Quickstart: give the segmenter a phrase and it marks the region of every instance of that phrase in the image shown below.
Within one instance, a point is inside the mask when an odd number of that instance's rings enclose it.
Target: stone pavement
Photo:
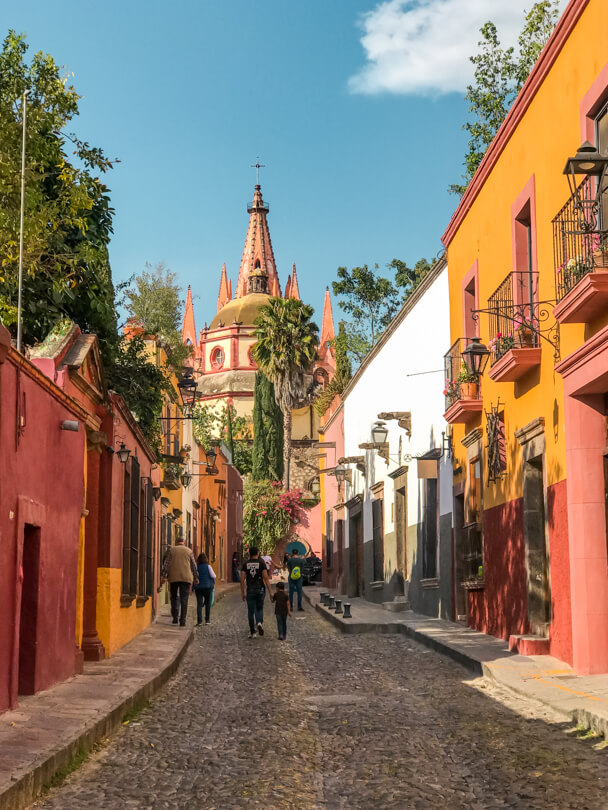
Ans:
[[[245,607],[236,593],[219,602],[210,625],[198,628],[175,677],[136,719],[124,726],[79,769],[39,801],[39,810],[140,809],[228,810],[251,808],[311,810],[315,808],[400,810],[476,808],[570,809],[607,807],[607,753],[594,749],[589,741],[572,737],[555,713],[469,673],[459,665],[400,634],[342,634],[309,607],[289,620],[287,642],[277,642],[273,616],[267,616],[265,637],[248,640]]]
[[[393,613],[359,598],[351,598],[332,592],[335,596],[351,603],[353,619],[347,620],[319,604],[320,593],[325,589],[318,587],[304,588],[304,595],[310,603],[343,632],[354,633],[370,632],[401,633],[459,662],[476,674],[485,676],[526,697],[537,700],[575,722],[608,738],[608,675],[580,676],[566,663],[550,656],[524,656],[510,651],[506,642],[455,623],[431,618],[411,612]]]
[[[192,637],[193,627],[181,628],[172,625],[168,606],[163,606],[156,622],[107,660],[85,663],[84,673],[33,696],[20,697],[18,709],[0,715],[0,810],[26,807],[56,773],[67,767],[78,752],[84,752],[119,726],[125,714],[135,709],[155,693],[174,673]],[[219,584],[216,590],[217,600],[239,586]],[[190,613],[195,612],[196,599],[190,599]]]

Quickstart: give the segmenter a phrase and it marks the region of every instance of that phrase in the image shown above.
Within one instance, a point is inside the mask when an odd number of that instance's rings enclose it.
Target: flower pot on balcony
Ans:
[[[519,346],[522,348],[526,348],[533,347],[534,343],[534,334],[531,329],[524,327],[517,330]]]
[[[604,250],[596,250],[593,254],[593,268],[595,272],[608,272],[608,251]]]
[[[464,383],[460,383],[460,394],[461,398],[466,399],[473,399],[477,398],[477,384],[474,382],[466,382]]]

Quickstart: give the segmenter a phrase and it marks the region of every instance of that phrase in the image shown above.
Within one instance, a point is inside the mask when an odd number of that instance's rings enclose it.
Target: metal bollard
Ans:
[[[327,606],[329,598],[329,592],[328,594],[327,592],[323,594],[322,603],[325,606]]]
[[[329,595],[329,597],[327,605],[330,609],[333,609],[335,605],[335,598],[333,595]]]
[[[342,605],[342,601],[336,598],[335,603],[335,613],[338,614],[342,614],[343,612]]]
[[[348,619],[352,618],[350,608],[351,610],[351,604],[349,603],[344,603],[344,605],[343,618]]]
[[[327,594],[325,592],[321,592],[319,596],[319,602],[320,604],[324,604],[325,602],[325,598]]]

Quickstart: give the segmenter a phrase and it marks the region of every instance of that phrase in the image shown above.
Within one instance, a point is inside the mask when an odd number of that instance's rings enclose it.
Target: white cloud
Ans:
[[[464,92],[474,73],[468,57],[476,53],[480,27],[489,19],[496,23],[502,46],[515,45],[524,20],[524,10],[529,10],[535,0],[386,0],[361,17],[360,25],[363,30],[361,42],[366,54],[366,64],[349,79],[349,88],[352,93],[373,94],[384,92],[425,95],[437,95],[453,92]],[[560,7],[564,7],[567,0],[561,0]]]

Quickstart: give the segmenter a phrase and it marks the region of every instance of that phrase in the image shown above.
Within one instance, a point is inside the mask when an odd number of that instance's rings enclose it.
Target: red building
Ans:
[[[0,593],[0,712],[16,705],[19,694],[32,694],[74,675],[81,665],[81,655],[77,645],[76,628],[79,569],[79,544],[84,508],[84,466],[86,431],[99,429],[99,421],[23,356],[11,348],[8,330],[0,326],[0,563],[2,581]]]

